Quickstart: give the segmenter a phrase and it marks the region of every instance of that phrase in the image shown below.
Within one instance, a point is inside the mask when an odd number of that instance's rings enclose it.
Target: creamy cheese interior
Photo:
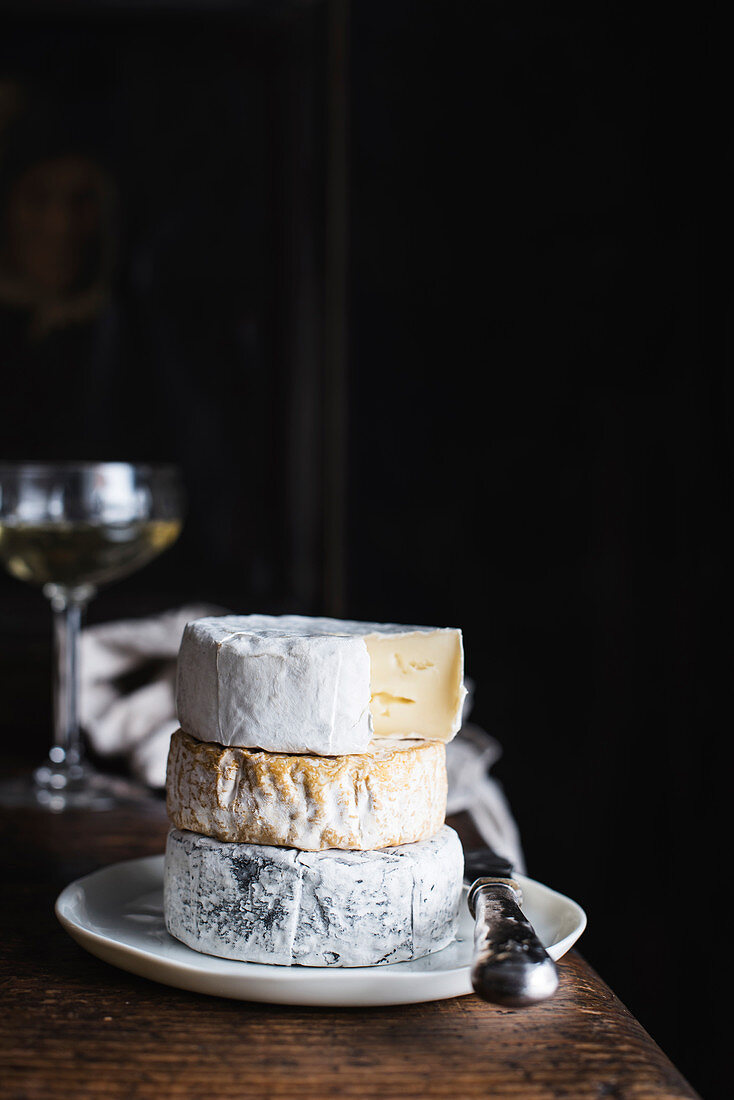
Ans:
[[[368,634],[364,638],[370,658],[371,713],[376,737],[407,736],[418,730],[422,738],[449,741],[460,729],[462,704],[466,693],[463,683],[463,650],[460,630],[445,629],[427,632],[414,632],[403,634]]]

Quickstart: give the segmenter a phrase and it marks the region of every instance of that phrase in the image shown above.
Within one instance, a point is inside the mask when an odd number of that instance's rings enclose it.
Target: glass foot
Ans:
[[[151,798],[151,794],[146,788],[122,777],[103,774],[86,764],[74,766],[64,773],[49,765],[43,765],[30,774],[0,780],[0,806],[6,807],[42,809],[57,813],[75,809],[94,810],[107,810],[121,806],[132,805]]]

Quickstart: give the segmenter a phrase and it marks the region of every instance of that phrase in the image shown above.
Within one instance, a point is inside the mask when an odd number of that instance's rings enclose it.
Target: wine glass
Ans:
[[[169,465],[142,465],[117,462],[20,462],[0,464],[0,560],[10,573],[21,580],[41,587],[53,610],[54,634],[54,739],[46,761],[26,779],[6,781],[0,790],[0,804],[42,806],[55,811],[71,808],[107,808],[135,797],[135,786],[117,777],[104,775],[85,760],[79,724],[78,689],[78,640],[84,609],[99,587],[136,571],[172,545],[181,531],[185,497],[178,469]]]

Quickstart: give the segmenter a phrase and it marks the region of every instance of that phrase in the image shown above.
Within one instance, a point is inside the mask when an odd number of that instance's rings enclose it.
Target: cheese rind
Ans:
[[[457,833],[444,825],[435,837],[417,843],[370,852],[302,852],[291,848],[225,843],[190,832],[171,830],[167,839],[164,879],[164,913],[169,933],[196,951],[230,959],[281,965],[326,966],[368,966],[418,958],[446,947],[455,935],[462,892],[463,852]]]
[[[381,739],[372,742],[365,753],[332,757],[273,753],[201,742],[180,730],[171,735],[166,784],[168,815],[174,827],[210,836],[220,841],[285,846],[314,851],[332,848],[366,850],[417,842],[433,835],[444,825],[447,798],[446,749],[441,742]]]
[[[180,646],[177,677],[177,708],[180,726],[199,740],[280,752],[340,755],[365,752],[373,736],[449,741],[459,731],[464,697],[462,637],[459,629],[404,626],[307,617],[251,615],[204,618],[187,623]]]

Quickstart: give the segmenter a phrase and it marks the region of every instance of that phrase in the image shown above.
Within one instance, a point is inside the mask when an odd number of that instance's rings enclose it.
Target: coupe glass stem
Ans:
[[[49,763],[37,777],[41,784],[60,790],[74,785],[83,776],[83,749],[80,732],[79,711],[79,640],[82,617],[87,603],[93,592],[89,586],[68,590],[49,584],[43,591],[49,597],[53,613],[54,641],[54,671],[53,690],[54,742],[49,754]]]
[[[63,751],[63,759],[68,767],[81,763],[81,746],[78,719],[78,643],[82,611],[81,604],[57,599],[51,602],[54,612],[54,648],[55,666],[54,689],[54,747]],[[61,757],[61,752],[56,752],[55,756]]]

